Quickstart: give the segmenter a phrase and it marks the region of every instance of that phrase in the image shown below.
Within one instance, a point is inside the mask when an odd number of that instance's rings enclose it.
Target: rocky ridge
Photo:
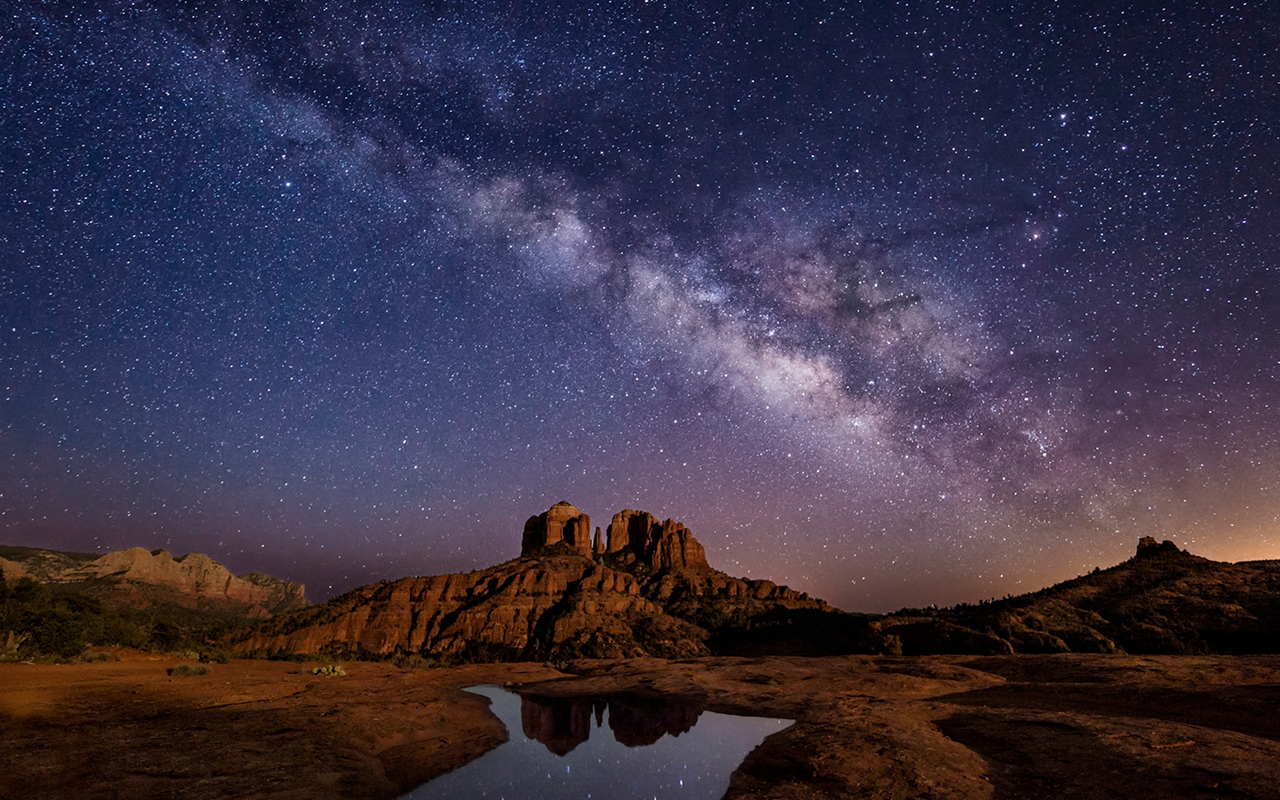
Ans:
[[[670,519],[660,523],[648,512],[625,510],[614,516],[605,539],[598,530],[592,538],[589,516],[563,501],[525,522],[520,558],[473,573],[409,578],[362,587],[314,608],[268,622],[236,643],[241,652],[335,653],[345,655],[411,653],[491,660],[591,657],[692,656],[710,654],[709,641],[717,627],[779,610],[833,610],[821,601],[772,582],[735,578],[708,566],[704,550],[685,526]]]
[[[661,657],[679,658],[703,655],[964,654],[1082,653],[1177,654],[1280,653],[1280,561],[1222,563],[1189,554],[1170,542],[1144,538],[1129,560],[1030,594],[942,609],[906,609],[887,615],[853,615],[772,582],[734,578],[709,566],[702,547],[684,525],[640,511],[619,511],[607,529],[589,538],[590,518],[568,503],[560,503],[525,523],[520,558],[474,573],[405,579],[363,587],[315,608],[270,621],[237,642],[239,651],[265,654],[285,652],[372,655],[415,653],[465,660]]]
[[[1280,562],[1221,563],[1188,553],[1171,542],[1143,536],[1132,559],[1029,594],[945,609],[903,610],[871,624],[880,635],[898,637],[907,653],[1119,653],[1142,654],[1280,653]]]
[[[194,553],[174,558],[164,549],[152,551],[139,547],[97,555],[21,547],[0,547],[0,573],[8,580],[29,577],[39,582],[62,587],[97,598],[111,605],[140,609],[169,605],[205,611],[221,611],[252,618],[263,618],[307,607],[303,585],[284,581],[256,572],[235,576],[225,567],[204,554]]]

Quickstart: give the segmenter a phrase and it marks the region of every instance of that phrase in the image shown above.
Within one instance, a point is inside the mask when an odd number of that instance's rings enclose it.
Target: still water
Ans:
[[[726,791],[731,773],[762,739],[790,725],[792,720],[734,716],[705,711],[685,703],[632,697],[588,698],[547,698],[523,697],[494,686],[467,689],[491,699],[491,708],[507,728],[510,740],[470,763],[402,796],[414,800],[465,800],[470,797],[503,800],[599,799],[718,800]]]

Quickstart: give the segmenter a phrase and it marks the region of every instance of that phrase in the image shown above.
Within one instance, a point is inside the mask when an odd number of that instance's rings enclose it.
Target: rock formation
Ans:
[[[701,705],[681,701],[677,698],[671,699],[637,696],[629,698],[613,698],[608,701],[609,726],[617,742],[629,747],[651,746],[665,735],[678,736],[691,730],[697,722],[702,712]]]
[[[873,624],[883,634],[897,636],[907,653],[1057,653],[1076,652],[1150,654],[1243,653],[1280,653],[1280,561],[1222,563],[1192,555],[1170,542],[1143,536],[1132,558],[1111,568],[1098,570],[1030,594],[951,608],[898,613]]]
[[[617,554],[656,570],[677,567],[687,569],[709,569],[704,550],[684,525],[671,519],[659,523],[655,517],[647,512],[626,509],[616,514],[609,526],[606,553]]]
[[[615,515],[603,543],[599,535],[587,546],[588,517],[569,503],[560,503],[526,523],[521,557],[480,572],[405,579],[363,587],[317,607],[269,620],[234,643],[239,652],[266,654],[288,652],[350,656],[416,653],[460,660],[527,660],[646,657],[683,658],[704,655],[824,655],[861,652],[994,654],[1072,652],[1131,653],[1280,653],[1280,562],[1219,563],[1192,555],[1169,543],[1143,539],[1135,556],[1124,563],[1027,595],[945,609],[912,609],[885,616],[848,614],[772,581],[735,578],[708,566],[703,548],[682,524],[630,509]]]
[[[660,523],[650,513],[627,510],[615,516],[605,543],[598,534],[592,542],[589,516],[565,501],[525,522],[520,558],[480,572],[406,579],[363,587],[312,609],[269,622],[237,643],[239,651],[354,654],[420,653],[489,660],[576,657],[690,656],[708,654],[715,621],[744,620],[779,609],[832,610],[823,602],[770,582],[735,578],[708,567],[704,550],[686,527],[671,520]]]
[[[1147,536],[1139,539],[1135,556],[1142,558],[1165,556],[1174,556],[1187,553],[1175,545],[1172,541],[1166,540],[1159,543],[1152,537]]]
[[[684,525],[671,519],[661,522],[648,512],[627,509],[617,513],[608,527],[607,538],[602,538],[600,528],[595,529],[594,542],[591,536],[590,517],[568,502],[560,501],[542,514],[530,517],[525,523],[521,551],[522,557],[535,555],[544,548],[552,547],[562,542],[575,552],[587,557],[612,555],[626,565],[640,565],[650,570],[677,568],[698,570],[709,568],[703,548]]]
[[[7,580],[27,576],[43,583],[63,586],[97,598],[109,604],[139,609],[168,604],[195,609],[229,612],[253,618],[262,618],[307,607],[303,585],[283,581],[255,572],[237,576],[206,555],[193,553],[175,559],[165,550],[150,551],[136,547],[99,556],[31,548],[6,547],[0,550],[0,568]]]
[[[691,730],[704,710],[701,705],[686,699],[639,696],[593,697],[549,697],[521,694],[521,721],[524,735],[544,745],[552,753],[563,756],[590,738],[592,728],[601,729],[607,712],[609,729],[616,741],[628,747],[650,746],[665,735],[678,736]]]
[[[532,516],[526,521],[523,533],[521,555],[526,556],[534,554],[543,548],[555,545],[563,541],[574,551],[588,557],[593,556],[594,548],[591,539],[590,517],[568,502],[560,501],[540,515]]]
[[[604,701],[574,698],[543,698],[521,696],[521,721],[524,735],[544,745],[551,752],[559,756],[564,756],[590,737],[593,716],[599,717],[603,712]],[[601,707],[597,715],[596,710],[597,704]]]

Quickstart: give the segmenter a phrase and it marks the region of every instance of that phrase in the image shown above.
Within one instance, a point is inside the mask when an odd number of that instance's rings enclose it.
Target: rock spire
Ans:
[[[699,570],[709,569],[704,548],[684,525],[671,519],[660,521],[649,512],[626,509],[615,514],[603,537],[598,526],[592,539],[590,517],[568,502],[560,501],[541,514],[531,517],[526,521],[522,538],[521,556],[527,556],[562,542],[581,555],[597,560],[606,556],[613,556],[629,564],[640,564],[652,570],[675,568]]]
[[[540,515],[532,516],[526,521],[522,538],[521,556],[527,556],[543,548],[564,542],[573,550],[587,557],[593,557],[590,517],[566,501],[559,501]]]

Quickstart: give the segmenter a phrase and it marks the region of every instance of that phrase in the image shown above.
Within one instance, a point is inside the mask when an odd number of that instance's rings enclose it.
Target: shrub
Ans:
[[[889,656],[903,656],[903,644],[901,638],[895,634],[888,634],[883,637],[881,644],[881,654]]]
[[[394,665],[402,669],[408,670],[415,669],[426,669],[441,668],[449,666],[448,661],[440,658],[429,658],[417,653],[411,654],[397,654],[391,660]]]
[[[312,668],[311,673],[315,675],[320,675],[328,677],[338,677],[347,675],[345,671],[340,665],[325,665],[327,666]]]
[[[63,606],[54,606],[46,611],[44,617],[37,622],[31,630],[35,644],[40,651],[63,657],[77,656],[89,646],[86,637],[87,624],[84,617]]]
[[[211,669],[209,666],[201,664],[181,664],[168,670],[169,676],[181,677],[205,675],[210,673]]]
[[[265,656],[267,660],[276,661],[281,661],[295,663],[303,663],[324,661],[326,657],[319,655],[287,652],[283,651],[269,653]],[[250,655],[250,657],[261,658],[260,651]]]
[[[212,647],[200,653],[199,658],[200,662],[205,663],[228,664],[231,660],[231,654],[222,648]]]
[[[29,637],[28,633],[9,630],[3,637],[0,637],[0,662],[7,661],[15,661],[20,660],[19,650]]]

